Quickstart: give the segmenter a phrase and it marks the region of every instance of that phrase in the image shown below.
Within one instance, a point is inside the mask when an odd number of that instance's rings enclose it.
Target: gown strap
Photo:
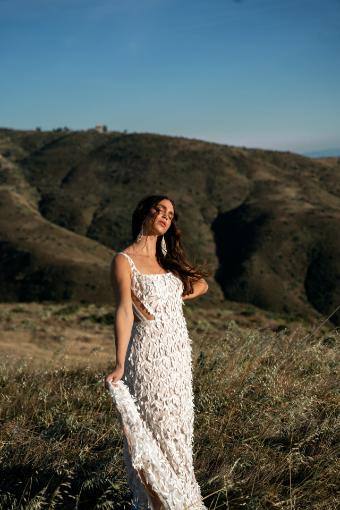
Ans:
[[[138,274],[138,271],[133,260],[132,259],[128,254],[122,251],[117,253],[122,254],[128,259],[131,269],[136,271]]]

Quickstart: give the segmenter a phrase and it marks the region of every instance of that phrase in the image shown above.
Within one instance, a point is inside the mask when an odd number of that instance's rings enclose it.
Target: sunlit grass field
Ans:
[[[248,307],[238,314],[220,310],[205,310],[187,305],[185,311],[192,340],[195,401],[195,472],[208,509],[243,509],[332,510],[338,508],[337,489],[339,485],[339,432],[337,371],[339,356],[339,332],[333,325],[310,325],[301,321],[284,322],[274,316],[256,320],[257,311]],[[122,453],[123,440],[116,409],[103,384],[104,375],[113,369],[113,314],[109,307],[1,304],[1,433],[0,509],[130,509],[130,504]]]

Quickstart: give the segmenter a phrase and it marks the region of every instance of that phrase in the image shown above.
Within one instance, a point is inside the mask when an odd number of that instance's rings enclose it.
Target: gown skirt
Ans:
[[[109,391],[117,408],[124,432],[123,453],[128,483],[132,496],[132,510],[154,510],[152,502],[143,482],[143,478],[162,503],[162,510],[202,510],[207,508],[203,503],[199,485],[195,477],[193,462],[193,443],[194,409],[192,369],[192,347],[182,307],[184,303],[182,298],[183,288],[182,282],[174,273],[143,274],[138,271],[131,257],[126,252],[118,252],[128,259],[131,270],[131,285],[133,308],[138,320],[134,321],[126,355],[123,379],[109,385]]]

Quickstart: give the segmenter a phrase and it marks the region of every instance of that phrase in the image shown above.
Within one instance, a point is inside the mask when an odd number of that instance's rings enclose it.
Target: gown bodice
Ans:
[[[164,322],[162,321],[181,319],[183,318],[183,313],[182,306],[185,304],[182,298],[183,288],[183,284],[180,278],[175,275],[171,272],[150,274],[144,274],[139,271],[131,257],[126,252],[118,252],[125,256],[129,262],[131,270],[131,290],[146,309],[154,318],[154,320]],[[134,309],[140,320],[148,320],[140,312],[139,308],[133,303]]]

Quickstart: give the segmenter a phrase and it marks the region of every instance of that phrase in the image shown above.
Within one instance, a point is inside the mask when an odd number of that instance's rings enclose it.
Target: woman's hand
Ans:
[[[124,367],[118,365],[117,364],[113,372],[108,375],[107,376],[105,379],[105,386],[108,390],[109,389],[109,385],[114,383],[121,379],[123,379],[122,378],[124,374]]]

